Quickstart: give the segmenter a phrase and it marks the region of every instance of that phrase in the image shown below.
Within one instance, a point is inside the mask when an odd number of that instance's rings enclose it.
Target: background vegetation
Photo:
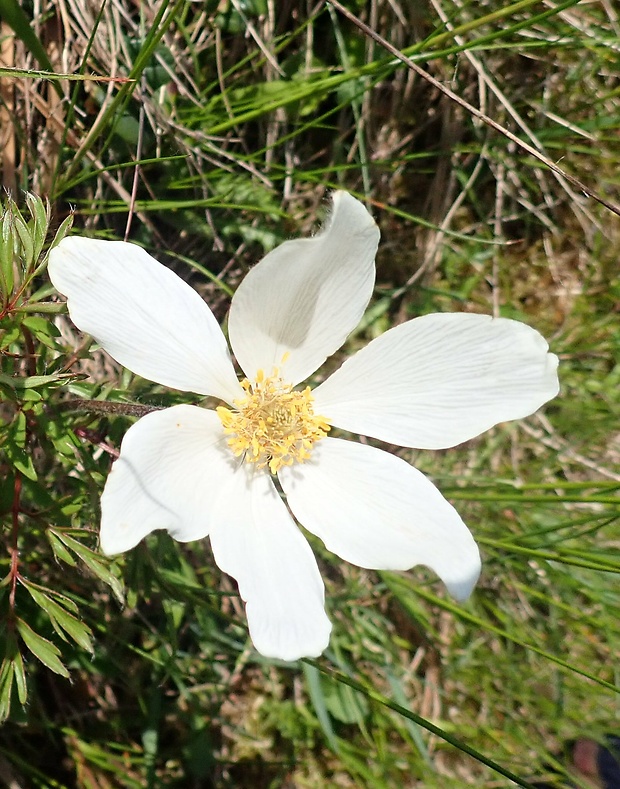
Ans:
[[[494,0],[348,0],[346,6],[441,84],[529,144],[530,153],[447,96],[325,3],[260,0],[155,1],[3,0],[0,4],[0,165],[5,196],[0,232],[0,510],[4,548],[0,558],[0,783],[14,787],[499,787],[545,779],[554,786],[583,785],[562,753],[567,739],[619,729],[620,537],[617,490],[620,485],[619,218],[532,154],[537,150],[610,203],[618,203],[620,160],[620,19],[612,0],[498,2]],[[363,323],[333,363],[396,323],[430,311],[474,311],[519,318],[541,330],[561,359],[562,395],[542,412],[446,452],[401,452],[436,481],[470,525],[484,553],[483,578],[469,603],[457,607],[431,573],[373,574],[336,561],[315,539],[336,631],[323,658],[289,665],[263,659],[252,650],[235,585],[216,569],[206,542],[179,545],[160,533],[125,556],[109,562],[97,550],[98,498],[123,434],[136,417],[109,404],[166,405],[187,400],[120,369],[73,329],[44,272],[46,249],[73,224],[79,232],[137,241],[192,283],[222,320],[235,287],[247,269],[278,242],[318,227],[330,189],[345,188],[366,199],[382,229],[375,299]]]

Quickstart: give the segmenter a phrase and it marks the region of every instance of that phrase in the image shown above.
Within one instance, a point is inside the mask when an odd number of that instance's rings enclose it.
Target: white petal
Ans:
[[[267,473],[244,464],[222,492],[210,536],[215,561],[221,569],[237,580],[241,597],[245,601],[250,634],[256,649],[265,656],[287,660],[318,656],[328,645],[331,625],[324,611],[324,589],[315,558],[307,542],[293,521]]]
[[[377,448],[343,440],[326,438],[315,444],[310,461],[281,469],[278,475],[292,512],[303,526],[321,539],[329,550],[350,563],[370,569],[405,570],[419,564],[429,567],[437,573],[453,596],[460,600],[469,596],[480,574],[479,551],[469,531],[456,511],[424,475],[401,459]]]
[[[372,293],[375,275],[374,262],[380,233],[372,217],[361,203],[345,192],[335,192],[333,211],[325,230],[313,238],[285,242],[271,252],[248,273],[233,297],[229,318],[229,335],[233,351],[248,379],[255,380],[257,371],[262,370],[269,376],[275,366],[287,382],[295,384],[305,379],[339,348],[360,320]]]
[[[216,396],[229,402],[242,395],[221,329],[207,305],[189,285],[135,244],[117,241],[106,241],[75,236],[66,238],[50,253],[49,274],[56,289],[67,297],[70,317],[78,328],[94,337],[113,358],[136,374],[155,382],[181,390]]]
[[[403,446],[433,449],[449,448],[472,438],[498,423],[528,416],[558,394],[557,357],[548,352],[548,344],[536,330],[516,321],[475,314],[433,314],[414,319],[389,330],[351,357],[326,381],[314,390],[314,409],[335,426]]]
[[[120,456],[113,464],[102,495],[101,549],[107,554],[118,554],[131,548],[155,529],[167,529],[173,538],[183,542],[200,539],[208,535],[215,501],[227,478],[232,476],[237,465],[227,445],[220,420],[214,412],[188,405],[179,405],[160,411],[152,412],[139,420],[127,431],[122,442]]]

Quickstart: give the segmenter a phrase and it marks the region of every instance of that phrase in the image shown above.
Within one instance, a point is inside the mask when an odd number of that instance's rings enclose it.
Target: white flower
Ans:
[[[330,425],[404,447],[442,449],[464,442],[500,422],[527,416],[558,393],[557,360],[537,331],[515,321],[474,314],[434,314],[416,318],[387,331],[349,359],[314,391],[294,389],[342,345],[363,315],[374,286],[379,229],[362,204],[345,192],[336,192],[328,226],[317,237],[284,242],[250,271],[233,297],[229,317],[230,344],[245,379],[239,383],[221,329],[206,304],[190,286],[134,244],[67,237],[50,253],[49,274],[56,288],[67,297],[71,319],[83,331],[91,334],[114,359],[140,376],[176,389],[218,397],[228,405],[215,411],[184,404],[148,414],[128,429],[102,495],[101,547],[109,555],[129,550],[154,529],[166,529],[179,542],[209,537],[217,566],[237,580],[255,648],[264,655],[288,660],[319,655],[328,645],[331,626],[324,609],[324,588],[313,553],[293,517],[341,558],[363,568],[405,570],[419,564],[433,568],[456,598],[466,599],[478,579],[481,561],[475,541],[455,510],[424,475],[401,459],[375,447],[327,435]]]

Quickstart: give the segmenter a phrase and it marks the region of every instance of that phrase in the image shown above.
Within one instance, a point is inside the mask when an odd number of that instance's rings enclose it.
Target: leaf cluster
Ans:
[[[92,652],[92,632],[80,608],[94,577],[104,582],[122,598],[121,584],[103,560],[88,545],[93,537],[73,529],[72,518],[83,504],[92,511],[90,492],[85,485],[68,485],[63,481],[80,465],[81,443],[58,408],[60,391],[80,377],[71,372],[55,318],[62,306],[49,298],[52,291],[44,275],[48,253],[69,231],[73,217],[67,217],[49,240],[50,208],[39,197],[26,193],[22,210],[10,196],[3,203],[0,218],[0,514],[5,548],[0,564],[4,576],[0,582],[0,721],[12,713],[14,691],[21,706],[27,703],[29,665],[33,658],[58,675],[68,677],[67,659],[77,650]],[[90,575],[67,589],[63,573],[78,566]]]

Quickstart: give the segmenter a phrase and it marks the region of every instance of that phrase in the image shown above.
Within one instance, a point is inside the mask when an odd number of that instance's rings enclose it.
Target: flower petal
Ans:
[[[472,438],[498,423],[527,416],[558,394],[557,357],[548,352],[548,344],[539,333],[527,325],[511,320],[475,314],[433,314],[414,319],[389,330],[351,357],[326,381],[314,390],[314,409],[335,426],[403,446],[433,449],[449,448]]]
[[[50,253],[49,274],[56,289],[67,297],[70,317],[78,328],[94,337],[109,354],[121,364],[142,377],[173,388],[216,396],[229,402],[243,395],[235,374],[222,331],[207,305],[189,285],[135,244],[117,241],[106,241],[75,236],[66,238]]]
[[[324,611],[324,589],[315,558],[307,542],[293,521],[267,473],[244,464],[222,492],[219,499],[210,537],[215,560],[219,567],[237,580],[240,594],[245,602],[250,634],[256,649],[265,656],[287,660],[318,656],[328,645],[331,625]]]
[[[359,322],[372,293],[375,275],[374,262],[380,233],[372,217],[360,202],[345,192],[336,192],[333,197],[333,212],[325,229],[316,237],[285,242],[272,251],[248,273],[233,297],[228,324],[231,345],[238,362],[249,380],[255,381],[258,369],[270,376],[274,367],[279,369],[282,378],[293,385],[305,379],[339,348]]]
[[[215,500],[227,478],[233,475],[236,465],[228,448],[220,420],[214,412],[188,405],[180,405],[154,412],[143,417],[128,430],[122,442],[120,457],[114,462],[102,495],[101,549],[107,554],[121,553],[133,547],[148,534],[157,529],[167,529],[172,537],[180,541],[198,540],[206,536],[210,528]]]
[[[340,439],[325,438],[316,444],[309,462],[281,469],[278,475],[292,512],[303,526],[321,539],[329,550],[350,563],[370,569],[405,570],[419,564],[430,567],[439,575],[452,595],[460,600],[468,597],[480,574],[480,557],[476,542],[456,511],[424,475],[401,459],[374,447]]]

